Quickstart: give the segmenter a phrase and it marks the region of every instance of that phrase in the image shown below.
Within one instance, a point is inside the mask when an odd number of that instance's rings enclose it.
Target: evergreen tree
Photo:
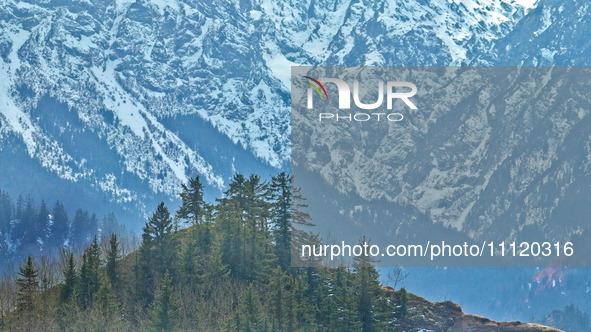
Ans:
[[[96,300],[96,306],[98,310],[102,315],[104,319],[112,320],[119,319],[117,313],[119,312],[119,308],[116,300],[116,296],[113,289],[112,290],[111,283],[107,280],[103,280],[99,289],[97,293]]]
[[[289,275],[279,267],[272,270],[268,288],[272,291],[269,295],[270,315],[272,322],[272,330],[277,331],[294,331],[299,330],[304,326],[306,329],[317,328],[316,324],[313,323],[314,319],[315,308],[314,304],[306,301],[302,284],[297,276]]]
[[[71,303],[76,299],[77,283],[77,275],[75,267],[74,258],[72,253],[70,253],[67,259],[66,266],[62,271],[64,279],[64,283],[60,290],[60,303],[65,304]]]
[[[244,206],[244,186],[245,178],[240,174],[236,174],[233,178],[232,182],[229,184],[230,188],[224,193],[225,197],[218,200],[216,219],[216,224],[217,232],[220,236],[221,246],[223,248],[222,255],[223,262],[228,265],[233,275],[238,276],[244,275],[243,259],[244,243],[243,238],[244,236],[242,214],[242,206]]]
[[[269,204],[267,200],[268,190],[268,184],[262,181],[258,175],[251,174],[245,184],[245,199],[246,205],[244,208],[245,232],[244,261],[247,280],[254,280],[261,277],[265,277],[268,271],[267,267],[272,259],[272,250],[268,236],[269,212]]]
[[[257,292],[253,285],[254,284],[249,284],[241,300],[235,315],[231,329],[233,331],[248,332],[265,331],[265,320],[262,314],[262,306]]]
[[[119,245],[116,234],[112,233],[109,240],[109,245],[108,249],[106,253],[106,264],[105,268],[108,281],[113,289],[117,290],[120,284],[119,267],[120,252],[119,251]]]
[[[86,309],[92,305],[95,299],[97,293],[100,287],[100,277],[99,273],[100,265],[100,247],[97,238],[95,237],[92,243],[85,251],[82,258],[82,265],[80,273],[80,289],[78,298],[81,309]]]
[[[80,248],[86,245],[89,240],[89,236],[92,232],[90,225],[90,218],[88,212],[81,209],[77,209],[74,216],[72,223],[71,232],[71,244],[76,248]]]
[[[285,270],[288,268],[291,263],[291,243],[292,239],[291,208],[291,181],[283,171],[276,176],[272,178],[271,188],[273,203],[272,213],[273,211],[274,227],[273,232],[275,243],[275,252],[277,256],[279,265]]]
[[[151,323],[154,331],[158,332],[165,331],[171,331],[174,326],[174,319],[175,307],[173,297],[172,283],[170,275],[167,271],[164,275],[156,292],[154,301],[150,309]]]
[[[355,287],[357,283],[352,274],[344,267],[339,267],[333,270],[329,280],[330,285],[325,297],[326,301],[320,307],[320,319],[325,321],[325,326],[327,330],[336,332],[341,331],[357,331],[361,330],[357,301],[358,297]]]
[[[314,238],[303,232],[302,228],[309,225],[307,214],[301,211],[305,206],[299,192],[292,188],[292,179],[281,172],[269,184],[254,175],[247,177],[237,174],[215,208],[204,207],[198,220],[211,222],[197,222],[190,228],[174,234],[174,223],[167,208],[161,202],[143,229],[142,242],[138,251],[126,258],[120,258],[119,237],[111,233],[105,252],[105,270],[101,269],[101,251],[96,237],[82,255],[80,270],[76,270],[74,255],[68,254],[63,271],[64,283],[57,288],[49,288],[40,300],[58,304],[44,329],[51,331],[173,330],[238,331],[383,331],[398,328],[384,324],[403,314],[409,297],[403,289],[387,299],[379,286],[378,275],[370,256],[356,257],[352,268],[322,269],[312,267],[304,269],[291,268],[290,250],[292,246]],[[31,259],[20,269],[18,306],[7,326],[7,330],[23,329],[36,330],[47,311],[42,305],[34,305],[39,289],[38,276]],[[67,217],[59,201],[51,223],[51,233],[47,243],[55,241],[61,246],[65,242],[54,234],[57,219],[67,222]],[[27,208],[26,199],[21,199],[20,208],[14,214],[25,217]],[[77,220],[87,219],[88,226],[94,223],[85,211],[79,210]],[[190,182],[185,189],[185,194],[200,186]],[[25,326],[21,324],[27,319],[37,325]],[[182,254],[180,261],[176,259],[177,246]],[[26,315],[27,307],[33,308],[28,312],[36,315]],[[85,233],[78,229],[75,237]],[[42,215],[40,206],[37,217]],[[67,235],[67,230],[58,234]]]
[[[270,299],[271,310],[273,325],[273,330],[283,331],[285,327],[286,314],[285,313],[285,308],[287,300],[286,298],[287,296],[285,289],[289,279],[287,277],[282,271],[281,269],[274,269],[272,272],[272,277],[271,277],[269,286],[272,291],[270,295]]]
[[[51,247],[56,249],[61,248],[64,244],[69,235],[70,226],[69,223],[68,216],[63,205],[60,201],[57,201],[54,206],[52,213],[52,223],[50,227],[50,232],[49,236],[48,243]]]
[[[100,228],[102,232],[102,234],[114,234],[123,235],[123,234],[125,230],[124,226],[118,223],[117,219],[114,213],[110,212],[108,215],[104,216],[102,221],[100,225]]]
[[[224,280],[229,276],[229,270],[227,265],[223,263],[222,256],[222,250],[217,243],[211,247],[211,248],[207,254],[203,256],[198,260],[197,273],[201,287],[205,294],[209,294],[213,288],[214,285],[218,284]]]
[[[38,292],[38,279],[37,281],[38,272],[35,268],[31,256],[29,256],[24,266],[20,266],[18,275],[21,276],[16,280],[17,288],[18,286],[17,310],[21,311],[32,312],[34,308],[35,302]]]
[[[17,204],[17,215],[14,223],[12,235],[14,241],[20,244],[19,250],[22,255],[34,255],[39,252],[39,248],[38,244],[35,224],[37,215],[33,200],[29,195],[24,199],[20,195]]]
[[[135,261],[133,265],[133,273],[134,279],[133,286],[130,290],[135,301],[143,308],[147,306],[153,299],[154,276],[151,267],[151,249],[144,242],[138,250],[138,253],[135,258]]]
[[[49,217],[50,213],[44,200],[43,199],[39,208],[34,225],[35,241],[38,239],[42,240],[43,244],[46,241],[49,227]]]
[[[285,172],[281,172],[276,176],[272,177],[272,181],[270,186],[272,206],[271,204],[273,219],[273,236],[275,244],[275,252],[280,266],[285,270],[291,265],[291,258],[292,240],[296,244],[310,244],[311,238],[303,231],[302,227],[309,227],[314,225],[309,222],[310,216],[303,210],[308,207],[304,202],[305,200],[300,193],[299,188],[292,188],[292,177],[288,176]]]
[[[399,306],[396,312],[396,316],[399,318],[403,318],[408,312],[408,294],[405,288],[401,288],[397,293],[398,306]]]
[[[179,194],[182,200],[182,204],[176,214],[177,218],[183,219],[193,224],[194,225],[199,224],[204,222],[204,218],[207,205],[204,200],[203,193],[203,186],[198,175],[194,178],[189,179],[189,186],[182,184],[183,191]]]
[[[0,191],[0,234],[5,234],[9,232],[11,227],[11,222],[13,218],[13,211],[14,209],[12,200],[10,196],[5,191]]]
[[[378,311],[380,307],[378,304],[381,293],[379,279],[379,273],[373,266],[374,261],[365,251],[362,255],[354,257],[354,272],[357,279],[357,296],[358,300],[357,309],[361,325],[361,331],[366,332],[379,331],[382,327],[376,318],[383,314]],[[360,246],[368,242],[364,237],[360,241]]]
[[[155,212],[143,228],[142,241],[142,245],[149,251],[151,267],[156,273],[158,277],[162,277],[167,270],[174,270],[176,247],[176,242],[172,236],[174,224],[169,211],[162,201],[158,206]]]
[[[163,277],[168,270],[171,274],[175,272],[177,243],[173,236],[174,224],[169,211],[163,202],[161,202],[152,216],[145,225],[143,229],[142,242],[134,269],[135,283],[135,296],[139,302],[146,306],[153,300],[155,283]]]
[[[261,181],[258,176],[252,175],[247,180],[242,174],[236,174],[230,184],[230,188],[225,193],[225,197],[219,200],[216,217],[216,221],[221,240],[221,246],[224,250],[222,254],[223,262],[228,265],[232,274],[246,280],[254,280],[267,274],[267,269],[272,252],[267,228],[268,218],[267,185]]]
[[[58,324],[62,331],[71,331],[72,319],[76,310],[78,286],[78,275],[75,268],[74,257],[72,253],[70,253],[67,258],[66,265],[62,271],[64,279],[64,283],[60,289],[59,298],[59,305],[56,312]]]
[[[12,200],[6,192],[0,191],[0,256],[0,261],[7,261],[9,258],[9,244],[3,239],[10,233],[11,229],[11,223],[13,219],[13,211],[14,209]]]
[[[190,235],[186,245],[183,250],[181,261],[182,274],[184,275],[185,282],[192,284],[195,282],[202,282],[202,278],[207,271],[210,261],[212,258],[213,238],[212,225],[208,223],[196,225],[189,230]]]

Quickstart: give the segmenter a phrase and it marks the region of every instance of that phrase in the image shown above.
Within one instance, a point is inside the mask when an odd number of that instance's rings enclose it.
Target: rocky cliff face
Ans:
[[[589,149],[591,141],[588,131],[591,100],[586,93],[590,83],[588,68],[547,67],[505,68],[407,68],[384,72],[370,69],[336,71],[331,73],[348,81],[380,75],[411,81],[420,88],[413,100],[419,105],[417,110],[402,109],[405,118],[398,123],[370,120],[366,122],[318,120],[318,110],[308,110],[305,106],[294,108],[293,123],[293,162],[320,176],[343,195],[334,211],[344,210],[337,219],[351,219],[366,226],[367,236],[376,240],[375,230],[380,233],[391,231],[391,236],[413,232],[418,219],[439,224],[458,231],[477,241],[567,241],[586,232],[587,226],[582,222],[582,216],[591,213],[585,193],[589,187],[591,153]],[[311,201],[334,196],[317,194],[309,190]],[[345,195],[358,195],[361,200],[353,200]],[[395,218],[402,213],[407,213],[407,217]],[[337,220],[331,219],[327,223],[337,224]],[[300,105],[300,100],[294,100],[294,105]]]

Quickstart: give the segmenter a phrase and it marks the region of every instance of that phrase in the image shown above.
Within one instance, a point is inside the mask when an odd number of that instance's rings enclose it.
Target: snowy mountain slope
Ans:
[[[588,68],[512,67],[471,67],[433,68],[395,69],[392,77],[413,81],[420,88],[415,100],[421,106],[415,111],[404,110],[405,119],[399,123],[376,122],[319,121],[316,112],[303,108],[294,110],[294,160],[300,166],[318,174],[343,194],[341,206],[347,216],[355,214],[359,208],[348,201],[347,195],[358,195],[369,203],[383,201],[392,202],[390,213],[395,215],[414,208],[413,219],[401,220],[405,224],[415,224],[414,218],[422,218],[462,232],[474,240],[518,240],[526,237],[532,240],[564,240],[587,229],[580,216],[590,213],[588,195],[591,155],[590,151],[589,120],[591,100],[586,93],[591,83],[591,73]],[[383,214],[369,219],[379,226],[367,227],[368,237],[372,237],[370,229],[388,230],[402,227]],[[346,77],[350,82],[355,77],[373,77],[370,69],[332,74]],[[323,196],[315,193],[314,198]]]
[[[386,200],[398,204],[395,211],[413,216],[408,222],[426,219],[466,233],[473,239],[481,239],[485,233],[488,239],[506,240],[527,239],[534,241],[545,238],[562,240],[583,235],[589,208],[589,129],[588,68],[561,68],[544,73],[547,69],[540,68],[536,76],[527,67],[517,76],[500,82],[478,81],[464,85],[461,80],[440,85],[432,83],[446,78],[440,75],[420,84],[428,86],[429,93],[435,93],[433,86],[442,86],[458,100],[466,100],[460,107],[447,107],[428,98],[423,100],[423,111],[411,115],[399,126],[383,130],[351,125],[348,129],[349,140],[342,142],[342,130],[299,128],[298,133],[307,133],[295,143],[305,150],[293,152],[303,159],[312,156],[318,160],[306,160],[307,166],[343,193],[358,195],[367,200]],[[484,65],[587,65],[589,57],[588,24],[590,17],[587,4],[576,0],[566,1],[542,0],[507,35],[492,42],[488,52],[482,52],[470,63]],[[498,109],[511,101],[515,111],[500,114]],[[357,211],[344,203],[342,215],[354,215]],[[309,137],[319,143],[319,147],[305,147]],[[472,100],[471,93],[478,93],[480,100]],[[350,151],[351,145],[360,150]],[[532,93],[539,87],[540,93]],[[496,85],[497,91],[489,90]]]
[[[147,192],[172,195],[186,178],[200,173],[210,187],[220,189],[229,175],[228,162],[232,157],[214,153],[203,155],[204,145],[227,145],[223,137],[228,137],[233,144],[251,152],[248,163],[281,168],[289,161],[289,66],[297,64],[370,65],[433,64],[438,65],[466,63],[489,48],[493,40],[507,34],[533,3],[525,1],[496,0],[484,6],[477,1],[413,1],[402,4],[385,1],[273,1],[117,0],[81,1],[77,0],[11,1],[0,4],[0,135],[17,134],[25,143],[27,153],[49,171],[66,181],[90,184],[117,202],[140,202]],[[179,133],[178,116],[188,123],[209,122],[220,135],[196,132],[190,135],[200,138],[200,145],[188,144],[186,126]],[[89,140],[88,145],[74,144],[80,140]],[[234,159],[231,168],[244,162]]]
[[[591,27],[591,6],[587,1],[573,0],[564,1],[550,0],[540,0],[536,8],[530,11],[528,15],[515,26],[514,30],[495,42],[492,52],[481,55],[479,63],[510,65],[545,65],[582,66],[590,64],[591,44],[588,37]]]

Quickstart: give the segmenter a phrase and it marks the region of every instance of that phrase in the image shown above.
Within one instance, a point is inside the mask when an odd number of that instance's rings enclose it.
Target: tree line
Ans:
[[[398,320],[407,314],[407,296],[404,290],[397,292],[395,297],[387,296],[380,286],[378,273],[369,257],[357,257],[352,265],[329,269],[316,267],[292,267],[291,246],[295,243],[314,240],[304,198],[292,184],[292,178],[287,173],[280,173],[265,182],[257,175],[247,176],[236,174],[221,198],[210,204],[203,199],[203,186],[198,176],[180,189],[181,206],[173,213],[162,201],[143,227],[141,244],[135,252],[124,256],[121,251],[121,240],[115,234],[101,239],[95,236],[80,258],[69,252],[62,255],[60,267],[61,277],[57,286],[41,291],[39,269],[34,259],[29,256],[20,268],[14,289],[14,306],[1,318],[2,329],[9,331],[325,331],[395,331],[399,329]],[[189,226],[179,228],[179,221]]]
[[[98,216],[81,209],[77,209],[72,217],[68,215],[66,208],[62,202],[58,201],[49,207],[43,199],[38,206],[30,196],[20,196],[14,201],[7,192],[0,191],[0,259],[3,263],[3,269],[12,262],[17,262],[28,256],[36,256],[40,253],[57,253],[65,247],[77,250],[87,245],[100,230],[106,234],[123,232],[123,226],[119,224],[114,214],[110,214],[99,220]],[[5,271],[0,268],[0,273]]]

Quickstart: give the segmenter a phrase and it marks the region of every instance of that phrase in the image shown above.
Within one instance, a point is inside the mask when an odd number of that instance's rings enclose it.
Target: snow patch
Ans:
[[[536,36],[540,35],[542,33],[548,29],[552,23],[551,16],[550,8],[548,7],[544,7],[542,14],[541,21],[542,19],[542,26],[532,34]]]
[[[249,13],[250,17],[254,20],[256,21],[260,19],[262,16],[262,12],[257,10],[251,10]]]
[[[263,56],[267,66],[271,71],[277,79],[278,78],[283,84],[284,88],[290,89],[291,85],[291,66],[297,66],[298,64],[291,61],[287,59],[284,55],[280,53],[279,48],[275,45],[267,45],[267,46],[271,53],[265,53]]]

